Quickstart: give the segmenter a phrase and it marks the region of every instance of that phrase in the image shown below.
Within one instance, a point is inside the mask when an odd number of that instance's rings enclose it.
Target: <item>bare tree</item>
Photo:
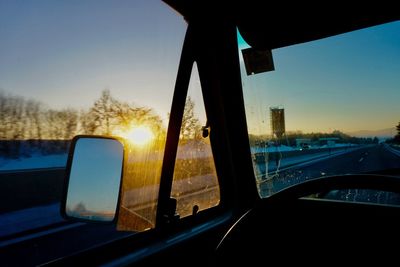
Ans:
[[[16,158],[19,157],[21,145],[22,140],[28,138],[29,134],[27,131],[28,128],[26,114],[26,102],[24,98],[18,96],[6,95],[1,91],[0,94],[0,139],[3,140],[1,146],[2,154],[8,157],[12,157]]]
[[[400,135],[400,121],[396,127],[397,131],[397,135]]]
[[[0,140],[5,140],[7,137],[7,133],[6,135],[7,129],[6,125],[7,109],[7,99],[2,90],[0,90]]]
[[[6,156],[8,153],[9,146],[5,140],[7,139],[7,127],[6,123],[7,113],[7,99],[2,90],[0,90],[0,156]]]
[[[129,104],[125,102],[114,101],[113,110],[113,116],[120,128],[125,129],[129,128],[133,125],[142,125],[144,124],[151,128],[154,132],[159,133],[165,132],[162,125],[162,120],[151,108],[143,107],[138,107],[132,104]]]
[[[78,125],[78,112],[74,109],[68,108],[70,109],[65,109],[61,111],[61,115],[63,119],[64,129],[63,135],[60,139],[68,140],[72,139],[76,134],[77,133]]]
[[[9,116],[7,122],[8,128],[7,139],[12,140],[12,148],[9,152],[11,157],[18,158],[20,153],[21,141],[25,137],[25,133],[26,129],[24,121],[24,115],[25,101],[22,97],[16,96],[10,96],[7,103],[8,104]]]
[[[94,106],[90,110],[91,115],[95,124],[94,125],[94,132],[100,134],[111,135],[112,131],[113,121],[113,106],[116,100],[112,98],[109,89],[103,90],[100,98],[94,102]]]
[[[26,138],[30,140],[30,143],[31,147],[36,147],[40,149],[42,144],[43,119],[43,115],[44,111],[40,102],[33,100],[28,100],[25,107],[25,114],[26,118],[25,120],[25,124],[27,128],[26,135],[27,133]]]
[[[96,128],[96,124],[90,111],[81,110],[79,114],[79,117],[80,127],[78,131],[81,134],[93,135],[95,132]]]
[[[81,113],[81,128],[84,132],[92,134],[98,134],[111,135],[116,128],[122,131],[127,131],[131,127],[135,125],[142,125],[144,124],[151,128],[153,132],[157,134],[157,135],[166,133],[163,128],[161,119],[151,108],[143,107],[138,107],[132,104],[120,101],[111,96],[110,90],[103,90],[100,98],[96,100],[93,107],[91,107],[88,113]]]
[[[187,141],[188,140],[197,138],[200,136],[201,126],[199,120],[195,115],[194,110],[195,104],[191,97],[189,96],[186,101],[183,115],[182,122],[180,137],[183,142]]]
[[[111,135],[116,128],[122,131],[129,131],[133,126],[145,125],[149,127],[160,141],[165,135],[165,130],[163,126],[161,118],[150,108],[146,107],[140,107],[124,102],[119,101],[112,97],[109,90],[103,90],[99,99],[97,99],[89,110],[84,110],[78,111],[74,109],[45,109],[40,102],[33,100],[26,100],[20,96],[5,95],[3,91],[0,91],[0,144],[1,154],[6,155],[19,155],[21,143],[32,148],[37,146],[45,152],[49,153],[61,152],[65,150],[67,146],[66,140],[70,140],[75,135],[79,133],[86,134],[94,134]]]
[[[398,144],[400,144],[400,121],[399,123],[396,127],[397,133],[397,135],[395,135],[393,141]]]
[[[76,135],[78,127],[78,112],[73,109],[69,109],[57,110],[49,109],[45,114],[46,121],[45,138],[53,141],[50,148],[50,152],[62,152],[66,150],[67,146],[67,142],[56,142],[53,140],[64,140],[64,141],[72,139],[74,135]]]

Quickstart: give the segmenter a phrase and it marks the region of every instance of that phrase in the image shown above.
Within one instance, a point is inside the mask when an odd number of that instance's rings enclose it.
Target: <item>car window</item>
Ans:
[[[126,140],[128,152],[123,188],[121,215],[121,230],[142,231],[154,227],[160,175],[170,108],[180,55],[187,24],[180,16],[164,3],[154,0],[122,1],[42,1],[38,2],[0,1],[0,196],[0,247],[7,261],[22,265],[37,265],[132,233],[116,232],[115,226],[91,225],[64,221],[59,214],[59,210],[68,150],[71,138],[78,134],[86,134],[118,136]]]
[[[181,218],[215,206],[219,204],[220,197],[219,188],[209,136],[211,129],[207,124],[207,120],[198,72],[196,62],[194,64],[188,90],[188,94],[185,105],[175,165],[171,197],[177,200],[177,205],[176,212]]]
[[[242,50],[249,47],[238,32],[239,51],[247,121],[254,171],[260,196],[266,197],[294,184],[310,179],[334,175],[371,173],[376,174],[400,176],[400,107],[398,103],[400,78],[400,38],[398,34],[400,27],[400,21],[386,24],[310,42],[272,50],[273,62],[276,70],[247,76]],[[329,197],[343,200],[382,203],[383,199],[395,199],[399,196],[392,197],[376,191],[366,191],[344,190],[340,192],[330,192]]]

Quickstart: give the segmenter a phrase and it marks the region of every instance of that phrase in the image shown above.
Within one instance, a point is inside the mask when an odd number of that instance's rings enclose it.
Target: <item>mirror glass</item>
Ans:
[[[65,210],[65,216],[94,221],[113,221],[115,217],[118,203],[123,164],[123,157],[124,151],[122,143],[115,139],[107,138],[83,137],[78,139],[73,144],[74,150],[70,171]]]

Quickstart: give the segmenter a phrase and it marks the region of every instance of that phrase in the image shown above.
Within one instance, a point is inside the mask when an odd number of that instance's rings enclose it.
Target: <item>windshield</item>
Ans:
[[[250,143],[254,170],[260,195],[266,197],[288,186],[310,179],[333,175],[366,173],[387,174],[400,176],[400,74],[400,22],[395,22],[307,43],[272,50],[273,59],[275,70],[247,76],[241,50],[249,47],[239,33],[238,38],[243,88]]]

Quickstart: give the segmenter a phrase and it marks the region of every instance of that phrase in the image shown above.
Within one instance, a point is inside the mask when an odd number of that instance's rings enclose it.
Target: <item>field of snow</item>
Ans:
[[[66,166],[67,159],[68,155],[67,153],[62,154],[44,155],[37,153],[29,157],[22,157],[18,159],[7,159],[3,157],[0,157],[0,171],[15,170],[31,169],[44,168],[51,168],[62,167]],[[282,145],[278,147],[268,147],[264,148],[256,147],[251,147],[251,153],[274,152],[284,152],[295,151],[298,149],[287,146]],[[185,158],[189,156],[185,154],[185,150],[193,152],[193,149],[180,149],[180,153],[178,153],[178,158]],[[201,154],[197,151],[195,152],[196,157],[209,156],[210,151],[203,151]],[[345,147],[350,146],[347,144],[336,144],[333,148]],[[322,146],[317,148],[323,148]]]
[[[66,165],[68,155],[66,154],[43,155],[39,154],[35,154],[30,157],[22,157],[18,159],[6,159],[0,156],[0,171],[13,170],[33,169],[42,168],[48,168],[65,167]]]

